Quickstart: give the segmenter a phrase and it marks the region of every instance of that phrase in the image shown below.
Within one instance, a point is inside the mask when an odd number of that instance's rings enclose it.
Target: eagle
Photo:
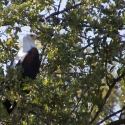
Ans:
[[[23,78],[28,77],[32,79],[35,79],[38,72],[39,72],[40,62],[39,57],[39,53],[36,47],[35,41],[37,37],[35,34],[26,34],[23,38],[22,42],[22,46],[17,55],[15,58],[14,62],[13,63],[13,67],[18,67],[16,66],[22,65],[23,70],[22,77]]]
[[[37,74],[39,73],[40,63],[39,57],[39,53],[35,43],[35,41],[37,38],[38,37],[34,34],[27,34],[23,37],[22,42],[22,46],[19,51],[17,55],[14,60],[12,65],[15,69],[15,71],[17,67],[21,65],[23,69],[22,75],[22,79],[27,77],[31,79],[35,79]],[[3,104],[9,114],[11,114],[11,113],[14,109],[16,107],[16,103],[15,101],[13,105],[11,105],[11,103],[7,98],[4,103],[3,101]]]

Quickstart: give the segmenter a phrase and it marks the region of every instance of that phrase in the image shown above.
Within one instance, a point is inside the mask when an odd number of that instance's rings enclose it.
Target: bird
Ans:
[[[40,62],[39,57],[39,53],[36,47],[35,41],[37,38],[38,37],[34,34],[26,34],[23,38],[22,42],[22,46],[19,51],[13,62],[13,67],[15,68],[19,66],[20,65],[22,65],[23,70],[22,77],[23,78],[28,77],[32,79],[35,79],[37,74],[38,73],[39,73]]]
[[[27,77],[33,80],[37,78],[36,77],[39,72],[40,65],[39,54],[38,49],[36,47],[35,41],[37,38],[37,36],[36,35],[31,33],[32,34],[27,34],[23,37],[22,41],[22,45],[14,60],[12,64],[12,66],[15,70],[19,68],[17,67],[21,65],[23,69],[23,72],[21,73],[22,77],[22,79],[25,79]],[[9,114],[11,114],[11,113],[14,109],[16,107],[17,103],[15,101],[12,105],[10,101],[11,100],[6,99],[3,103],[4,106]],[[26,90],[25,92],[28,93],[30,92]],[[20,85],[21,87],[24,85]]]

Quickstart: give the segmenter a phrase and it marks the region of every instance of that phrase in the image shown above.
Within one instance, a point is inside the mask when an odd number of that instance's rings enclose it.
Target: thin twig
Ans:
[[[79,3],[74,5],[68,8],[63,9],[63,10],[51,13],[50,15],[46,17],[46,20],[56,15],[58,15],[64,12],[68,11],[77,7],[83,4],[82,3],[82,2]],[[39,20],[40,21],[42,21],[41,17]]]
[[[43,48],[40,56],[40,64],[43,60],[41,59],[43,58],[43,54],[45,51],[47,47],[47,43]]]
[[[58,13],[61,5],[62,0],[59,1],[58,10],[57,9]]]
[[[79,104],[82,99],[83,98],[79,98],[78,102],[77,103],[74,107],[70,114],[69,113],[69,117],[67,119],[68,122],[68,119],[72,114],[78,107]],[[85,94],[88,89],[88,87],[86,90],[82,92],[82,95]],[[68,124],[67,123],[67,125],[68,125]]]
[[[75,0],[72,0],[73,4],[75,4]]]

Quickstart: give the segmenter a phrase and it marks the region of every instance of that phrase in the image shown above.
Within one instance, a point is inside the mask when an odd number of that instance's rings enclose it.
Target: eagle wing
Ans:
[[[36,78],[37,73],[39,73],[40,62],[39,58],[39,54],[37,48],[34,47],[30,49],[27,54],[26,54],[22,57],[20,59],[17,65],[16,64],[16,68],[18,65],[22,65],[23,70],[22,77],[22,78],[29,77],[29,78],[34,79]]]

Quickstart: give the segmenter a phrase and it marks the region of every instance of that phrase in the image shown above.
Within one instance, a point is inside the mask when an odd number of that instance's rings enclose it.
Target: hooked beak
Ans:
[[[36,39],[40,39],[39,38],[37,35],[32,34],[30,35],[31,37],[35,42]]]

